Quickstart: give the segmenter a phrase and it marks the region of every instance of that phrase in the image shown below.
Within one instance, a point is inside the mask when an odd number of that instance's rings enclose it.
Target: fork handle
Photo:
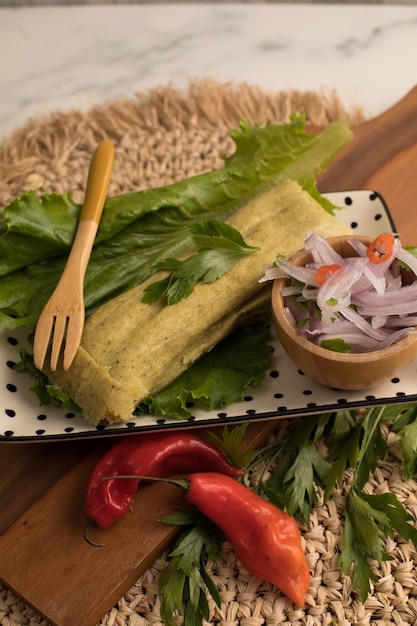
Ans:
[[[110,141],[104,140],[99,143],[92,157],[88,175],[87,184],[84,201],[80,217],[80,221],[93,221],[98,225],[100,219],[107,193],[114,161],[114,146]]]
[[[83,287],[84,276],[91,253],[106,197],[111,176],[114,159],[114,146],[110,141],[104,140],[99,143],[91,159],[87,181],[85,196],[78,225],[72,247],[60,281],[64,282],[69,280],[72,289],[80,291]]]

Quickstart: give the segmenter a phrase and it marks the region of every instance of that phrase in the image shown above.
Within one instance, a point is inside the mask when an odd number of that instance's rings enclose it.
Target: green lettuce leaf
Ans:
[[[178,419],[188,419],[192,414],[192,407],[199,406],[213,410],[222,408],[230,403],[243,400],[247,390],[261,384],[273,350],[269,344],[270,338],[270,330],[268,325],[262,322],[240,328],[235,331],[181,375],[171,384],[153,397],[148,399],[139,406],[137,414],[146,413],[168,416],[174,415]]]
[[[41,201],[35,191],[28,191],[14,201],[0,213],[0,277],[9,274],[15,270],[37,261],[64,253],[70,248],[75,232],[76,225],[80,210],[80,206],[73,202],[70,194],[61,195],[55,194],[44,194]]]
[[[289,179],[295,180],[323,205],[326,210],[333,211],[334,207],[319,194],[315,185],[315,177],[351,138],[352,134],[346,121],[333,122],[321,133],[312,136],[305,131],[305,116],[294,115],[288,125],[262,124],[251,126],[245,121],[231,135],[236,145],[234,155],[224,159],[224,167],[219,170],[202,174],[165,187],[139,191],[110,198],[106,202],[96,240],[85,278],[85,301],[87,315],[102,303],[141,282],[150,275],[153,267],[170,257],[177,258],[191,247],[191,238],[186,227],[202,219],[226,219],[243,204],[266,189]],[[34,329],[39,314],[59,279],[76,229],[80,206],[72,201],[71,195],[45,194],[39,199],[35,192],[28,192],[5,208],[0,219],[0,325],[11,328],[21,325]]]

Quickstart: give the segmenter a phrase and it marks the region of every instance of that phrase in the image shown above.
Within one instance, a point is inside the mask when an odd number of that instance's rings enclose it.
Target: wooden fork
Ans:
[[[51,371],[55,371],[65,338],[65,345],[63,355],[63,367],[66,371],[73,361],[81,340],[85,319],[84,296],[84,278],[107,193],[114,160],[114,147],[110,141],[101,141],[91,159],[84,201],[77,230],[67,262],[59,282],[41,314],[36,327],[34,339],[34,362],[39,371],[43,368],[51,337],[52,339],[50,366]]]

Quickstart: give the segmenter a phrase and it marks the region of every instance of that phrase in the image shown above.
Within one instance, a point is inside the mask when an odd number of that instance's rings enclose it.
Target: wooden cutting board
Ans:
[[[383,196],[392,214],[403,245],[417,245],[417,108],[417,87],[415,87],[398,103],[374,119],[355,128],[354,131],[355,137],[347,146],[332,162],[325,172],[318,178],[318,188],[323,192],[363,189],[369,189],[377,191]]]
[[[104,548],[92,548],[83,539],[84,520],[83,511],[84,489],[89,474],[96,461],[115,441],[106,439],[93,440],[24,444],[0,443],[0,580],[55,626],[94,626],[165,549],[172,543],[178,529],[157,522],[159,518],[174,509],[181,501],[179,493],[170,486],[159,484],[143,485],[137,496],[133,513],[125,517],[122,522],[99,534]],[[415,207],[417,195],[417,87],[395,106],[378,117],[354,129],[355,137],[319,179],[320,191],[371,189],[381,193],[390,208],[404,243],[417,244],[417,211]],[[247,434],[248,447],[259,447],[276,427],[274,419],[250,425]]]
[[[133,512],[105,531],[89,531],[90,538],[103,544],[102,548],[90,547],[83,538],[85,519],[83,513],[85,484],[95,463],[114,442],[114,437],[97,441],[76,441],[64,443],[1,444],[0,473],[0,580],[55,626],[93,626],[99,621],[173,541],[179,529],[159,522],[160,518],[174,511],[182,501],[181,493],[171,486],[162,484],[142,484],[135,501]],[[256,449],[276,427],[273,420],[251,425],[247,431],[248,445]]]

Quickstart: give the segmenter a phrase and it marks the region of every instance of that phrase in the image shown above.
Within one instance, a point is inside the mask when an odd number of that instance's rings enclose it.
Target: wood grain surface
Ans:
[[[318,179],[318,188],[323,192],[363,189],[375,190],[383,196],[392,214],[403,244],[417,245],[417,87],[415,87],[397,104],[372,120],[354,128],[354,138],[332,162],[325,172]]]
[[[84,524],[83,507],[85,483],[97,459],[115,442],[112,438],[83,441],[20,444],[0,443],[0,580],[55,626],[94,626],[138,578],[171,543],[178,530],[157,521],[161,516],[172,511],[181,501],[181,496],[175,488],[161,484],[143,485],[137,496],[133,512],[98,536],[104,548],[92,548],[83,539]],[[377,191],[385,198],[404,243],[417,244],[417,211],[415,207],[417,192],[417,89],[413,89],[402,101],[378,117],[354,129],[354,139],[319,178],[320,191],[368,189]],[[276,426],[274,419],[252,424],[247,433],[247,445],[253,449],[263,443]]]

